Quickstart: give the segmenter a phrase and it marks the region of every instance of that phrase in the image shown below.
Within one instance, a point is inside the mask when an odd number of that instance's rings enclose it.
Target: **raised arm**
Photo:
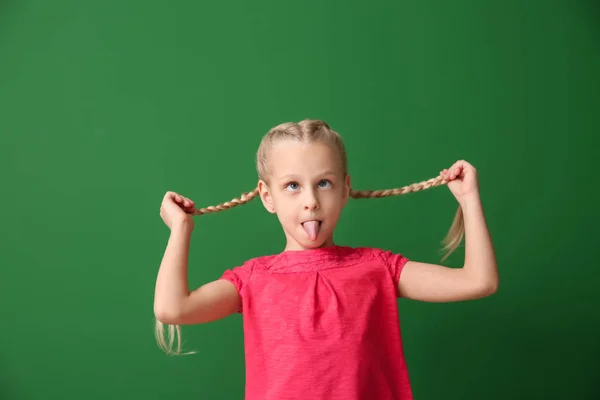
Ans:
[[[465,260],[463,268],[451,268],[440,265],[411,261],[407,262],[402,271],[398,284],[398,291],[404,297],[416,300],[430,302],[450,302],[476,299],[488,296],[496,292],[499,282],[496,258],[490,234],[487,225],[478,189],[476,171],[472,166],[464,161],[459,161],[450,169],[441,172],[450,179],[460,178],[460,180],[450,182],[449,187],[458,200],[463,213],[465,232]]]
[[[203,285],[190,293],[188,283],[188,259],[190,242],[193,229],[193,222],[190,215],[183,212],[187,208],[193,208],[193,202],[186,198],[175,193],[168,192],[163,200],[161,208],[161,216],[171,231],[167,246],[158,273],[155,287],[154,306],[154,312],[156,319],[165,324],[174,325],[180,325],[204,323],[223,318],[236,312],[240,309],[241,303],[240,297],[235,287],[231,282],[224,280],[216,280]]]

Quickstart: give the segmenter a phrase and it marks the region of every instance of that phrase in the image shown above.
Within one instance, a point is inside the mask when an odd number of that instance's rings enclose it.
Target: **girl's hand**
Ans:
[[[193,201],[177,193],[169,191],[165,195],[161,204],[160,211],[160,215],[166,225],[171,229],[176,226],[186,224],[193,228],[193,213],[195,210]]]
[[[475,196],[475,197],[479,196],[479,184],[476,169],[469,163],[463,160],[459,160],[453,164],[450,168],[440,171],[440,175],[448,182],[447,186],[455,197],[460,204],[464,199]]]

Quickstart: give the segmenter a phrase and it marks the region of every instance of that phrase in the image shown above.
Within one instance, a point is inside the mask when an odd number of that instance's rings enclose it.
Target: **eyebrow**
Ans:
[[[294,174],[288,174],[283,176],[282,176],[278,179],[282,180],[289,179],[293,179],[298,177],[298,175]],[[335,172],[331,171],[328,170],[321,173],[317,174],[317,176],[328,176],[335,175]]]

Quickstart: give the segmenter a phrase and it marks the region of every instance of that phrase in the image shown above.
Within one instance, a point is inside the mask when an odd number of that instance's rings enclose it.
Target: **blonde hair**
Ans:
[[[282,140],[294,140],[304,143],[313,143],[324,142],[336,148],[340,157],[343,173],[347,175],[347,157],[345,147],[341,136],[336,132],[324,121],[307,119],[297,123],[289,122],[278,125],[269,130],[262,138],[256,156],[256,167],[259,179],[267,181],[269,176],[268,159],[268,151],[273,143]],[[420,191],[448,183],[440,176],[399,188],[380,190],[350,190],[350,197],[355,199],[378,198],[402,195]],[[459,206],[446,237],[442,240],[443,246],[441,250],[447,252],[442,258],[442,263],[460,244],[464,234],[464,223],[462,210]],[[167,353],[181,355],[181,336],[180,327],[176,325],[169,325],[169,341],[165,340],[163,324],[156,319],[155,333],[158,345]],[[195,210],[194,215],[201,215],[230,209],[247,203],[259,195],[259,191],[256,187],[253,191],[244,193],[238,198],[216,205]],[[177,335],[177,348],[173,351],[173,343]]]

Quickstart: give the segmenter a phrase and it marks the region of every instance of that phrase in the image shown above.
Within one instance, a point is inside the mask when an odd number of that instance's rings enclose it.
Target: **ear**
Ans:
[[[258,184],[258,188],[261,200],[266,210],[271,213],[275,213],[275,209],[269,187],[268,186],[266,182],[262,180],[259,180]]]
[[[351,178],[349,174],[347,174],[345,179],[344,186],[344,204],[345,206],[350,196],[351,184]]]

